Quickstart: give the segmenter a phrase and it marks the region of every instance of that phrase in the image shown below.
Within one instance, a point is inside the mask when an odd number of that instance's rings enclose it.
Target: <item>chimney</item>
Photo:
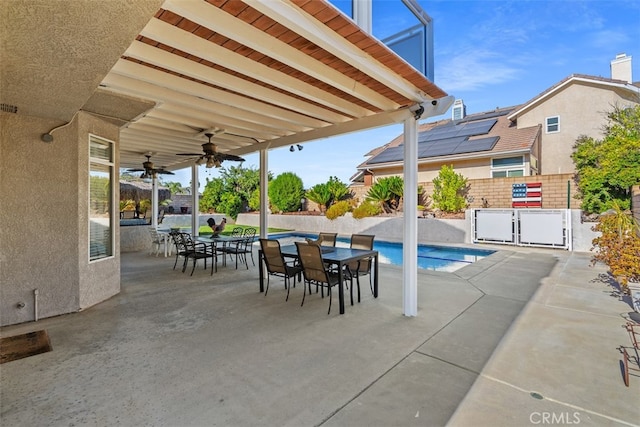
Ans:
[[[632,57],[628,56],[624,53],[616,55],[615,59],[611,61],[611,78],[617,80],[622,80],[632,84]]]
[[[454,121],[463,119],[466,115],[466,107],[462,99],[456,99],[454,102],[452,110],[452,120]]]

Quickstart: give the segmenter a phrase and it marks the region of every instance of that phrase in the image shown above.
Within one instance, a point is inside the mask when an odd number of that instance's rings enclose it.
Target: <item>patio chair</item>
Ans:
[[[153,253],[155,247],[155,255],[158,256],[162,247],[163,251],[166,251],[167,248],[165,247],[168,243],[166,237],[166,235],[162,235],[157,232],[157,230],[152,227],[149,230],[151,238],[150,254]]]
[[[225,252],[223,253],[228,254],[231,259],[231,255],[237,253],[237,246],[241,242],[237,241],[235,242],[231,242],[227,244],[224,248],[219,248],[220,252]],[[241,227],[234,227],[230,235],[231,237],[235,238],[239,238],[243,236],[244,229]],[[237,256],[236,258],[236,270],[237,268]],[[224,262],[226,266],[226,257]],[[215,229],[215,225],[211,229]]]
[[[316,240],[310,239],[305,239],[306,242],[310,244],[314,244],[326,247],[335,247],[337,237],[337,233],[327,233],[321,232]]]
[[[350,263],[346,265],[346,273],[351,283],[350,291],[351,305],[353,305],[353,279],[356,279],[358,301],[360,304],[361,298],[360,285],[359,278],[368,274],[369,278],[370,288],[373,295],[373,288],[371,274],[371,269],[372,259],[368,258]],[[351,237],[350,246],[351,249],[359,249],[372,250],[374,242],[374,235],[353,234]]]
[[[322,252],[319,245],[309,244],[305,242],[295,242],[302,269],[305,282],[303,298],[301,305],[303,305],[306,295],[307,284],[311,293],[311,285],[316,285],[316,287],[327,288],[330,302],[328,312],[330,314],[332,299],[332,287],[340,284],[339,274],[328,270],[325,265],[322,259]]]
[[[246,228],[244,231],[243,236],[245,239],[244,246],[242,250],[242,254],[248,269],[248,263],[246,259],[246,255],[249,254],[252,260],[252,263],[255,267],[255,261],[253,255],[253,244],[255,240],[255,236],[257,231],[255,228]]]
[[[298,265],[294,263],[287,263],[282,255],[279,241],[274,239],[260,239],[260,244],[267,271],[267,285],[265,291],[265,296],[267,295],[269,287],[269,279],[271,275],[276,276],[283,277],[287,291],[286,301],[288,301],[291,286],[290,279],[293,278],[293,283],[295,288],[295,277],[297,274],[299,282],[301,276],[302,268]]]
[[[217,258],[214,245],[210,246],[204,243],[194,241],[189,233],[181,233],[182,240],[185,246],[186,252],[184,256],[185,260],[184,260],[182,272],[185,272],[189,259],[193,259],[193,267],[190,275],[193,275],[198,259],[204,259],[204,269],[207,269],[207,258],[212,258],[212,262],[213,262],[211,274],[213,274],[214,264],[217,272]],[[213,250],[209,249],[212,247],[214,248]]]
[[[251,255],[252,262],[255,267],[255,262],[253,256],[253,243],[255,238],[256,230],[255,228],[246,228],[242,234],[242,240],[231,244],[231,246],[227,248],[227,253],[236,255],[236,270],[238,267],[238,259],[240,259],[246,266],[248,270],[248,264],[247,255]]]
[[[185,245],[183,237],[183,233],[176,230],[171,230],[169,234],[175,245],[176,253],[176,257],[173,269],[175,270],[179,257],[184,257],[186,262],[186,256],[188,252],[187,246]]]
[[[624,384],[629,388],[630,376],[632,375],[638,377],[640,377],[636,372],[640,373],[640,324],[636,324],[629,322],[624,326],[629,334],[631,342],[631,347],[620,346],[619,349],[622,354],[622,358],[621,365]]]

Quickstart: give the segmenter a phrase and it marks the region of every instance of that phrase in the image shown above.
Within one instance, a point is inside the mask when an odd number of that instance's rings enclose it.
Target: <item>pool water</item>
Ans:
[[[494,253],[496,251],[481,249],[461,248],[430,245],[423,245],[421,243],[418,247],[418,268],[439,271],[452,272]],[[403,247],[402,243],[397,243],[374,240],[374,249],[379,252],[379,261],[382,263],[401,266],[403,259]],[[306,238],[316,239],[318,235],[305,233],[277,233],[269,235],[269,237],[278,239],[282,245],[291,244],[296,241],[300,241]],[[350,238],[338,237],[336,246],[343,247],[349,247]]]

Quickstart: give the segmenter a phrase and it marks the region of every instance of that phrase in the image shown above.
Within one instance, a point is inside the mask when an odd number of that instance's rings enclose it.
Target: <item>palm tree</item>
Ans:
[[[306,192],[306,198],[318,204],[322,213],[326,210],[328,205],[332,198],[332,194],[329,187],[326,183],[321,183],[314,186]]]

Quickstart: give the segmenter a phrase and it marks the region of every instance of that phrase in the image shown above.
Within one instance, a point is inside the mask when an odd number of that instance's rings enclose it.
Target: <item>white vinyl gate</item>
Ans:
[[[572,250],[571,221],[570,210],[564,209],[474,209],[472,217],[472,233],[474,242],[480,242],[527,246],[551,247]]]

